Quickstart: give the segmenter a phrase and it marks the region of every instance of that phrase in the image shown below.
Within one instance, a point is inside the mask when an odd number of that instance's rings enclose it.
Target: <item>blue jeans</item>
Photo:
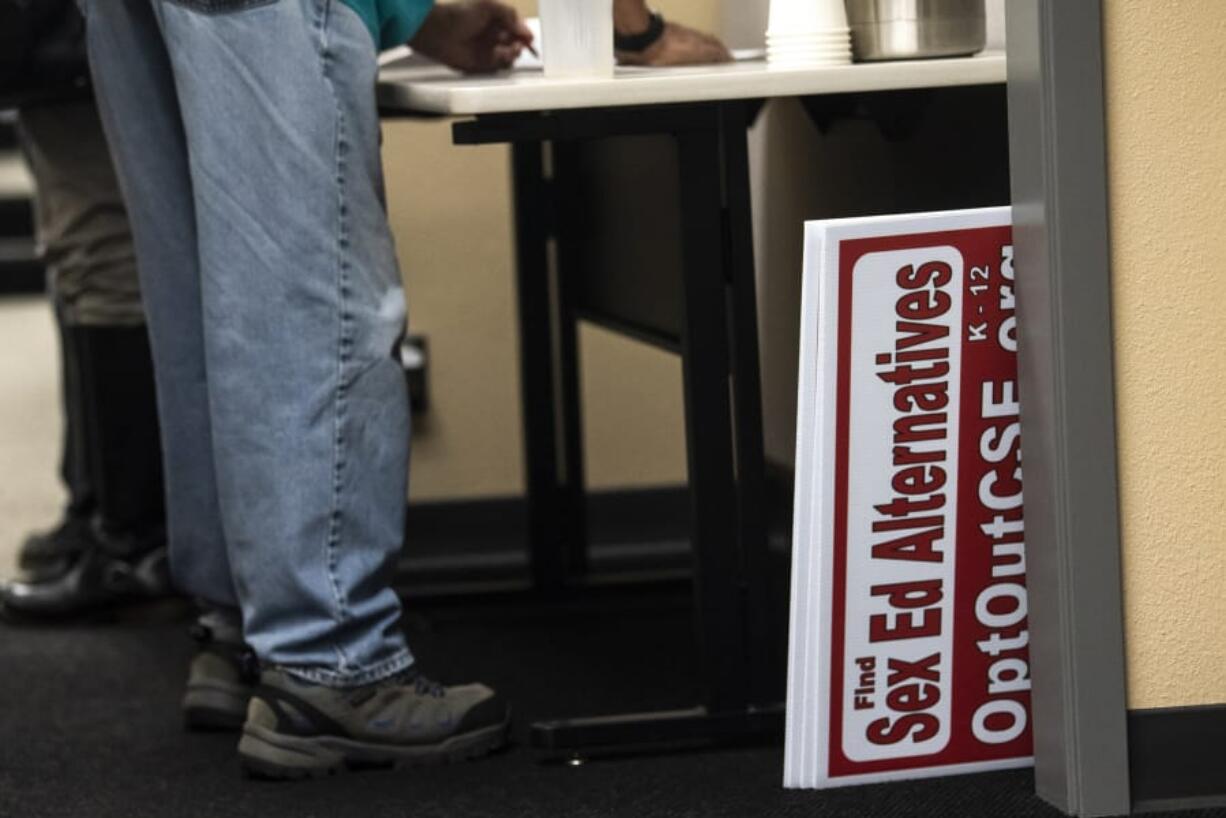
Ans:
[[[338,0],[84,0],[96,91],[131,215],[157,372],[165,452],[172,570],[183,589],[216,606],[241,608],[245,637],[263,661],[320,684],[351,687],[394,675],[413,663],[399,626],[400,604],[387,582],[402,543],[407,483],[409,417],[405,384],[396,355],[405,320],[404,296],[385,209],[375,94],[376,50],[360,17]]]

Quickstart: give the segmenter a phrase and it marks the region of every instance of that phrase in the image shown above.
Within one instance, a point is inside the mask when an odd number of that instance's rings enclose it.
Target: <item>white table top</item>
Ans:
[[[818,68],[772,68],[762,60],[711,66],[675,68],[618,68],[614,79],[546,79],[539,69],[521,69],[493,76],[465,77],[439,66],[389,67],[380,74],[379,103],[386,109],[448,115],[466,115],[780,97],[1005,83],[1005,54],[997,52],[966,58],[870,63]]]

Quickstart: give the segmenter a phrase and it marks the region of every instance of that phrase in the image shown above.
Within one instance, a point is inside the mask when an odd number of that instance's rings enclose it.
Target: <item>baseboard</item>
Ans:
[[[524,546],[527,527],[526,500],[520,496],[500,496],[448,501],[410,503],[406,519],[406,541],[411,549],[427,553],[487,553],[520,549]],[[689,535],[689,494],[684,484],[637,489],[590,492],[586,498],[590,541],[595,544],[686,540]]]
[[[1177,708],[1134,710],[1128,714],[1130,770],[1133,812],[1146,812],[1226,806],[1226,704]]]
[[[0,199],[0,296],[41,294],[46,291],[44,267],[39,257],[34,235],[35,231],[34,210],[32,200],[24,195],[13,197],[4,194]],[[11,133],[11,129],[0,126],[0,134]],[[4,145],[0,139],[0,152],[4,151]]]
[[[40,263],[30,262],[11,262],[9,263],[0,263],[0,297],[9,296],[20,296],[41,295],[46,293],[46,279],[44,269]]]
[[[466,500],[409,504],[406,520],[406,548],[399,566],[398,588],[409,594],[454,593],[463,590],[517,589],[527,585],[530,574],[527,543],[527,509],[524,497],[489,497]],[[590,560],[593,572],[608,576],[632,577],[647,574],[672,579],[687,577],[690,564],[689,527],[689,492],[684,485],[627,490],[590,492],[586,498]]]
[[[500,496],[451,501],[410,503],[406,521],[406,548],[398,570],[397,587],[407,594],[447,595],[465,589],[479,591],[523,589],[529,582],[530,569],[527,550],[527,512],[525,498]],[[691,571],[690,522],[690,496],[687,484],[588,492],[586,505],[590,569],[596,581],[686,580]],[[786,563],[791,534],[792,470],[768,463],[766,478],[766,499],[770,552]]]

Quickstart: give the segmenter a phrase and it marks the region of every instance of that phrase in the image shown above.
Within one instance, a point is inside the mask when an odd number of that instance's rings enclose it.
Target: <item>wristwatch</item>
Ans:
[[[619,51],[640,53],[645,51],[653,45],[663,36],[665,29],[665,20],[661,14],[653,11],[650,15],[648,27],[642,32],[634,34],[625,34],[615,33],[614,40],[615,49]]]

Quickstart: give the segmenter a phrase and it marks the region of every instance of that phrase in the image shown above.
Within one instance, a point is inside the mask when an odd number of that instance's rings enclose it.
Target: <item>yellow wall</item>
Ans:
[[[1220,312],[1226,301],[1226,277],[1221,268],[1220,238],[1226,211],[1226,76],[1221,55],[1226,36],[1226,3],[1221,0],[1109,0],[1104,4],[1120,466],[1130,707],[1145,708],[1226,702],[1226,494],[1221,486],[1226,453],[1226,327]]]
[[[522,492],[522,464],[508,154],[505,147],[454,147],[450,141],[450,122],[390,122],[385,129],[385,156],[391,218],[406,279],[412,331],[429,336],[433,409],[419,420],[414,439],[411,497],[416,500],[504,495]],[[676,357],[586,326],[580,333],[590,486],[598,488],[667,484],[685,480],[680,364]],[[719,19],[717,0],[661,0],[653,5],[671,18],[717,31]],[[535,14],[535,1],[514,2],[524,14]]]

